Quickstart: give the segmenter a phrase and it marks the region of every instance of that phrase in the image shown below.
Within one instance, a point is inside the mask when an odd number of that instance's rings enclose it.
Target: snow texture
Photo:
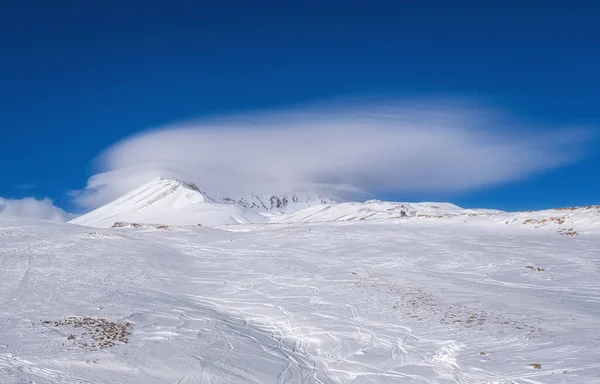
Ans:
[[[511,213],[483,210],[464,210],[451,204],[370,202],[315,206],[291,214],[268,217],[235,205],[216,203],[192,185],[159,179],[147,190],[141,189],[81,218],[99,225],[129,218],[138,225],[100,229],[28,219],[0,218],[0,383],[8,383],[387,383],[520,383],[600,383],[600,206],[532,212]],[[228,225],[217,227],[197,226],[195,222],[205,216]],[[253,221],[250,212],[270,220],[266,223],[241,223]],[[162,218],[188,225],[167,226]],[[185,222],[181,214],[197,215]],[[223,212],[236,213],[226,220]]]

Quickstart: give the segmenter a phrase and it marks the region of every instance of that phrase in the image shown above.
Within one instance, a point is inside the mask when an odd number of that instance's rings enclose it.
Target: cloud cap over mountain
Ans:
[[[370,194],[412,191],[461,191],[518,180],[540,172],[573,163],[584,155],[584,145],[592,138],[590,131],[568,127],[539,127],[535,129],[504,114],[465,103],[437,102],[426,103],[347,103],[284,111],[265,112],[193,121],[157,128],[128,138],[107,149],[98,159],[100,171],[89,179],[86,188],[74,193],[76,202],[85,207],[94,208],[124,194],[155,177],[162,176],[192,181],[212,192],[240,194],[250,191],[276,193],[307,189],[344,199]]]

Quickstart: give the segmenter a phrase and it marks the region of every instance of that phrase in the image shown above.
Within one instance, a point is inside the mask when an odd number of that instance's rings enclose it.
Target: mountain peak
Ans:
[[[172,185],[178,187],[176,186],[181,186],[185,188],[193,190],[204,194],[196,185],[196,184],[182,180],[178,179],[162,177],[158,177],[147,183],[150,184],[156,184],[160,183]]]
[[[166,214],[199,204],[214,203],[214,201],[192,183],[186,182],[180,180],[158,177],[103,206],[72,221],[73,223],[91,226],[112,226],[115,221],[152,222],[159,220]]]
[[[110,227],[116,222],[149,223],[175,225],[217,225],[254,222],[264,222],[269,215],[262,215],[259,211],[271,211],[281,213],[291,212],[317,205],[334,203],[333,201],[319,195],[305,192],[294,194],[277,195],[249,193],[236,198],[220,195],[216,198],[212,198],[193,183],[172,178],[158,177],[152,180],[117,199],[97,209],[71,221],[72,223],[95,227]]]

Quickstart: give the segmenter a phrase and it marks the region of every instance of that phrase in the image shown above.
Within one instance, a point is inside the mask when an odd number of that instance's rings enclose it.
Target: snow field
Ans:
[[[449,217],[397,220],[294,224],[253,224],[211,228],[201,227],[96,229],[37,221],[2,219],[0,225],[0,383],[503,383],[597,383],[600,379],[600,234],[591,227],[577,237],[561,236],[552,231],[480,218]],[[64,320],[72,316],[88,317],[118,324],[132,323],[129,341],[95,351],[82,345],[89,342],[77,329],[45,323]]]

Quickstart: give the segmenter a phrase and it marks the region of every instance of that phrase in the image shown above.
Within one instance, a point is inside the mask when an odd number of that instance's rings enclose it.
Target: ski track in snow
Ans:
[[[497,383],[600,383],[600,233],[573,238],[505,226],[464,223],[462,219],[439,221],[413,221],[255,225],[213,228],[129,229],[96,229],[34,221],[5,219],[0,221],[0,383]],[[42,321],[58,321],[70,316],[89,316],[134,323],[129,343],[93,352],[83,347],[81,339],[68,339],[70,330],[49,326]],[[541,364],[540,370],[528,365]]]

